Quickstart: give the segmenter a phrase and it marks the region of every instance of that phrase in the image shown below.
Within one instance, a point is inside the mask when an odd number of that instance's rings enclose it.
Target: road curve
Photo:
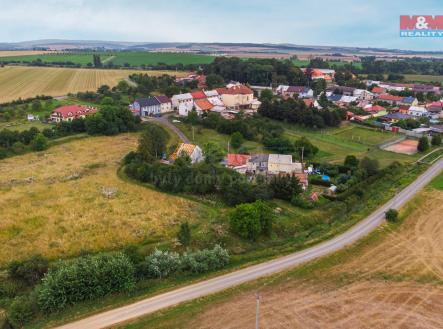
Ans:
[[[151,117],[147,118],[147,121],[153,121],[165,126],[177,134],[180,139],[181,139],[183,143],[190,144],[191,142],[183,132],[173,124],[169,121],[169,119],[170,115],[163,115],[165,116],[157,117]]]
[[[256,265],[178,289],[156,296],[145,299],[135,303],[91,316],[59,327],[59,329],[97,329],[104,328],[151,313],[169,307],[204,296],[210,295],[249,281],[276,273],[332,253],[353,243],[368,234],[384,221],[384,213],[391,208],[399,208],[410,200],[437,175],[443,170],[443,158],[437,162],[411,184],[399,193],[392,199],[369,216],[342,234],[331,239],[309,248],[280,258]]]

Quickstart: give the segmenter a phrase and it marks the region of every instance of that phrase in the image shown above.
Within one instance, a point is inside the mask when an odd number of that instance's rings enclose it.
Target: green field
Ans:
[[[362,67],[360,62],[356,62],[338,61],[326,61],[330,64],[331,68],[333,65],[339,66],[339,67],[344,65],[347,64],[351,64],[357,68],[361,68]],[[298,59],[296,60],[292,60],[293,64],[299,67],[306,67],[309,63],[311,61],[307,60],[302,60]]]
[[[421,75],[407,74],[405,75],[405,79],[406,81],[417,82],[423,82],[427,83],[434,82],[443,82],[443,75]]]
[[[93,53],[83,53],[79,54],[75,53],[58,53],[56,54],[43,54],[33,55],[17,56],[1,57],[0,62],[7,62],[14,61],[18,62],[27,63],[40,59],[44,62],[52,63],[53,62],[71,62],[75,64],[86,65],[93,62]],[[110,57],[112,54],[101,54],[101,60],[103,61]]]
[[[169,65],[174,65],[180,63],[185,65],[192,64],[207,64],[212,62],[215,57],[211,56],[185,53],[165,53],[143,52],[133,52],[124,51],[114,53],[108,52],[104,53],[100,53],[101,59],[103,63],[108,63],[112,62],[115,65],[123,66],[126,64],[130,66],[152,65],[156,65],[161,63]],[[93,62],[93,53],[58,53],[56,54],[45,54],[18,56],[1,57],[0,61],[8,62],[12,61],[24,63],[28,63],[40,59],[44,62],[52,63],[59,62],[70,62],[85,66]]]
[[[389,141],[395,140],[399,137],[388,132],[385,132],[349,124],[339,128],[320,130],[307,129],[293,125],[285,124],[285,136],[291,140],[295,140],[303,136],[307,137],[312,143],[320,149],[320,150],[313,160],[321,162],[341,163],[346,156],[351,154],[361,158],[365,156],[371,157],[379,160],[382,166],[388,165],[394,161],[399,161],[405,163],[411,162],[418,159],[419,155],[411,156],[380,150],[379,145]]]
[[[174,65],[180,63],[185,65],[194,64],[208,64],[212,62],[214,58],[213,56],[202,55],[185,53],[166,53],[144,52],[120,52],[113,54],[113,57],[109,61],[116,65],[125,65],[126,63],[132,66],[149,65],[154,65],[162,63],[169,65]]]

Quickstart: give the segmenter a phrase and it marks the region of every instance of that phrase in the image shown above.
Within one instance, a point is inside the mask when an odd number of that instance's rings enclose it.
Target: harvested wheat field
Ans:
[[[138,134],[124,134],[113,137],[102,137],[86,138],[55,146],[43,152],[29,154],[0,161],[0,249],[0,267],[14,259],[19,259],[38,253],[52,258],[74,255],[84,250],[94,251],[117,248],[132,242],[166,240],[175,237],[178,222],[185,219],[192,220],[198,208],[195,203],[123,181],[117,175],[117,169],[123,156],[136,147]],[[109,199],[106,195],[106,191],[112,194]]]
[[[403,224],[397,229],[386,226],[383,233],[377,238],[341,254],[332,262],[325,260],[322,266],[311,265],[301,274],[285,274],[275,279],[267,279],[252,288],[242,289],[242,294],[224,298],[200,311],[193,320],[188,320],[182,328],[255,328],[255,289],[261,290],[262,295],[260,328],[320,328],[443,328],[443,191],[428,189],[417,198],[409,210],[414,208]]]
[[[15,51],[0,51],[0,58],[3,57],[23,56],[34,55],[49,54],[54,53],[53,51],[37,50],[19,50]]]
[[[61,96],[71,93],[90,91],[96,91],[98,87],[105,84],[113,87],[120,81],[127,78],[130,74],[137,73],[145,73],[156,76],[164,74],[171,74],[171,71],[148,71],[126,70],[85,69],[71,68],[32,67],[9,66],[0,68],[0,103],[5,103],[20,98],[25,98],[34,97],[38,95]],[[174,75],[186,75],[186,72],[173,72]]]

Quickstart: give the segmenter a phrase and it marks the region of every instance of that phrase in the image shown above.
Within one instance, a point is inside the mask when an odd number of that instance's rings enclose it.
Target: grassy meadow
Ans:
[[[0,207],[2,215],[0,221],[0,268],[14,259],[21,259],[37,253],[52,258],[67,257],[76,255],[85,250],[93,251],[115,249],[131,243],[147,243],[172,240],[175,236],[179,223],[185,219],[191,222],[199,219],[202,211],[199,205],[191,201],[152,190],[121,180],[117,175],[117,170],[124,155],[136,148],[138,134],[124,134],[114,137],[96,137],[77,140],[55,146],[43,152],[27,154],[0,161]],[[115,196],[107,199],[102,192],[102,188],[116,189]]]
[[[120,81],[127,78],[130,74],[137,73],[146,73],[150,75],[172,74],[170,71],[152,71],[118,70],[88,69],[61,68],[41,67],[23,67],[7,66],[0,69],[0,103],[8,102],[20,98],[25,98],[34,97],[38,95],[61,96],[70,93],[89,91],[94,91],[100,86],[106,84],[110,86],[114,86]],[[186,72],[174,72],[174,75],[186,75]]]

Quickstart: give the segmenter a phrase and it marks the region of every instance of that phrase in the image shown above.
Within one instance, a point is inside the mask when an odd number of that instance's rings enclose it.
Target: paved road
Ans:
[[[129,305],[95,315],[60,327],[64,329],[96,329],[108,327],[115,324],[132,319],[169,307],[204,296],[212,294],[258,278],[276,273],[332,253],[353,243],[368,234],[384,221],[384,213],[391,208],[399,208],[413,197],[436,176],[443,170],[443,158],[431,167],[415,181],[396,196],[368,217],[344,233],[332,239],[302,251],[283,257],[224,275],[149,298]]]
[[[154,121],[165,126],[171,130],[176,133],[183,142],[184,143],[191,143],[189,139],[186,137],[184,133],[168,120],[169,115],[164,115],[166,116],[156,117],[150,117],[146,120],[149,121]]]

